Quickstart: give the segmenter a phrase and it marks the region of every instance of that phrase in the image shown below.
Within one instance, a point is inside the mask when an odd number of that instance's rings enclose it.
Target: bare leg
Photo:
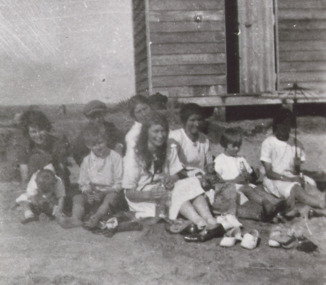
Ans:
[[[264,190],[262,185],[256,186],[253,190],[254,193],[259,196],[264,200],[268,200],[269,201],[273,204],[278,204],[276,203],[280,202],[280,199],[271,194],[268,193]]]
[[[114,200],[115,196],[115,193],[108,193],[104,198],[102,202],[102,203],[98,209],[95,214],[90,217],[89,221],[85,222],[85,226],[89,228],[95,228],[102,217],[108,213],[110,209],[110,203]]]
[[[262,206],[262,217],[264,221],[268,221],[272,219],[278,213],[283,211],[286,210],[286,204],[285,200],[283,200],[275,198],[271,195],[265,192],[262,188],[258,187],[253,188],[249,186],[244,186],[239,190],[244,194],[245,194],[248,199],[256,204]]]
[[[312,185],[306,184],[304,189],[307,194],[311,196],[318,197],[320,197],[320,199],[323,199],[324,195],[323,197],[324,194],[320,191],[319,190],[316,186]]]
[[[72,215],[71,217],[60,217],[58,223],[64,228],[70,228],[82,226],[82,217],[84,216],[85,210],[86,197],[84,195],[80,194],[79,195],[75,195],[73,198]]]
[[[211,212],[208,206],[206,199],[201,195],[197,197],[196,197],[194,201],[193,200],[193,205],[196,210],[202,218],[204,218],[208,225],[215,226],[217,223],[215,218],[213,217]]]
[[[316,196],[309,195],[303,190],[301,186],[297,185],[295,185],[292,189],[293,195],[295,195],[295,199],[304,204],[313,207],[323,209],[325,208],[325,197],[323,194],[323,199],[320,199],[320,197]]]
[[[256,203],[260,205],[263,205],[264,198],[253,190],[255,189],[249,186],[242,186],[239,190],[251,201]]]
[[[207,224],[205,220],[199,215],[193,206],[190,201],[184,202],[180,209],[180,214],[181,214],[186,218],[197,225],[198,228],[203,228],[208,225]]]

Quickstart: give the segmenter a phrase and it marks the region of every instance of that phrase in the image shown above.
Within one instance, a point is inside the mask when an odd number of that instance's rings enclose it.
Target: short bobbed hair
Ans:
[[[204,120],[204,111],[202,107],[197,104],[193,103],[189,103],[184,105],[183,105],[180,110],[180,119],[182,124],[185,125],[187,122],[190,116],[195,115],[200,115]]]
[[[145,104],[151,107],[150,103],[148,99],[148,98],[143,95],[135,95],[129,100],[128,105],[129,113],[131,117],[131,118],[135,119],[135,112],[134,114],[135,109],[138,104]]]
[[[44,130],[48,132],[52,130],[52,125],[48,118],[47,117],[43,112],[36,110],[31,110],[24,112],[21,117],[21,126],[23,133],[26,137],[28,137],[29,129],[29,127],[34,127],[39,129],[40,130]]]
[[[277,126],[277,125],[284,124],[284,123],[286,120],[290,120],[292,125],[294,121],[294,116],[292,112],[288,109],[284,108],[280,108],[275,114],[275,115],[273,118],[273,123],[272,127],[273,129],[273,133],[275,134]]]
[[[36,183],[39,190],[43,192],[48,192],[49,190],[53,190],[53,188],[57,181],[54,172],[48,169],[43,169],[39,171],[36,176]]]
[[[220,139],[220,143],[222,147],[226,148],[228,144],[232,144],[232,145],[236,144],[241,145],[242,143],[242,129],[238,128],[227,128],[223,133]]]

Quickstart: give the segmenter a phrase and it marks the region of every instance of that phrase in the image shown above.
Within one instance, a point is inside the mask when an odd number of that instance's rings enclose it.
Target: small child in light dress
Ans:
[[[238,155],[242,144],[242,131],[238,128],[230,128],[225,130],[221,137],[220,143],[224,148],[224,152],[216,157],[214,161],[215,165],[215,170],[218,176],[226,183],[233,184],[238,194],[239,200],[238,205],[244,205],[249,200],[261,206],[261,219],[273,218],[270,216],[275,216],[280,207],[283,206],[283,202],[281,205],[277,204],[275,205],[263,196],[253,183],[257,180],[257,176],[255,172],[243,156]],[[228,187],[229,191],[232,191],[232,187]]]
[[[326,209],[325,194],[318,190],[313,180],[309,177],[300,175],[300,166],[305,160],[305,153],[302,144],[290,135],[293,118],[292,111],[282,108],[277,113],[273,120],[273,134],[265,139],[262,144],[260,159],[264,167],[265,175],[263,182],[265,191],[277,197],[287,199],[289,206],[293,207],[296,201],[315,208]]]
[[[63,182],[60,177],[56,176],[52,164],[48,164],[44,169],[39,170],[33,174],[28,184],[26,192],[18,197],[16,200],[16,203],[22,206],[24,210],[24,218],[22,221],[23,224],[33,221],[38,220],[40,216],[44,214],[50,218],[59,218],[62,214],[64,204],[65,194],[65,187]]]
[[[86,146],[92,151],[83,160],[80,170],[80,174],[78,183],[81,194],[75,195],[73,199],[72,217],[68,218],[64,217],[62,221],[65,228],[81,226],[85,211],[86,206],[96,212],[84,224],[85,227],[91,229],[96,227],[101,218],[108,214],[113,214],[123,208],[124,200],[123,192],[121,190],[122,172],[123,172],[121,155],[107,147],[107,133],[103,124],[89,124],[83,131],[83,136]]]

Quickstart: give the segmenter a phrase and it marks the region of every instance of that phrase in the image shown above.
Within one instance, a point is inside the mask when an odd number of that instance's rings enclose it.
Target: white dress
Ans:
[[[134,149],[126,154],[124,158],[124,172],[122,186],[125,189],[132,189],[138,191],[150,191],[157,186],[165,175],[173,175],[184,169],[178,157],[177,148],[176,144],[169,144],[166,161],[162,173],[154,174],[153,171],[153,165],[149,171],[145,171],[142,163],[134,152]],[[190,178],[183,179],[176,182],[171,194],[171,205],[169,209],[169,219],[176,219],[183,203],[187,201],[191,200],[204,193],[199,181],[195,176]],[[134,202],[126,198],[130,208],[130,210],[135,212],[137,218],[154,217],[156,213],[156,202]]]
[[[294,177],[294,167],[295,149],[294,138],[290,137],[288,141],[282,141],[278,139],[274,135],[265,139],[262,144],[260,160],[263,162],[272,163],[272,170],[276,173],[290,177]],[[276,196],[280,198],[288,198],[292,189],[294,185],[301,185],[297,182],[292,182],[276,180],[272,180],[264,176],[263,183],[265,191]],[[301,162],[305,161],[305,154],[301,143],[298,142],[297,152],[299,159],[300,157]]]
[[[206,165],[212,162],[212,157],[210,154],[210,147],[208,138],[204,134],[200,133],[199,138],[195,143],[188,137],[183,128],[181,128],[170,132],[169,137],[172,141],[176,143],[178,147],[178,153],[180,160],[184,166],[187,171],[188,176],[193,176],[199,172],[203,172]]]
[[[125,138],[126,145],[127,151],[134,148],[135,147],[141,130],[142,124],[136,121],[135,121],[133,125],[126,135]]]

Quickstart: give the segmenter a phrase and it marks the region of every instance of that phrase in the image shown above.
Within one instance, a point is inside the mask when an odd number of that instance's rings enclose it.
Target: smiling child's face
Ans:
[[[186,133],[193,135],[198,135],[203,125],[204,121],[204,119],[202,115],[196,114],[190,115],[187,121],[184,126]]]
[[[158,124],[155,124],[151,126],[150,127],[148,130],[148,140],[149,144],[155,148],[161,147],[166,141],[167,139],[167,131],[163,126]]]
[[[35,144],[40,145],[44,145],[46,142],[47,134],[46,130],[43,130],[38,127],[34,126],[29,126],[28,131],[28,132],[30,138]]]
[[[241,142],[238,142],[234,143],[228,143],[226,148],[225,149],[225,153],[230,156],[235,157],[236,157],[238,153],[240,150],[241,146]]]
[[[103,139],[99,139],[97,142],[90,146],[88,146],[89,148],[95,155],[96,156],[100,158],[103,158],[107,157],[110,152],[110,150],[107,146],[107,143],[104,137]]]

